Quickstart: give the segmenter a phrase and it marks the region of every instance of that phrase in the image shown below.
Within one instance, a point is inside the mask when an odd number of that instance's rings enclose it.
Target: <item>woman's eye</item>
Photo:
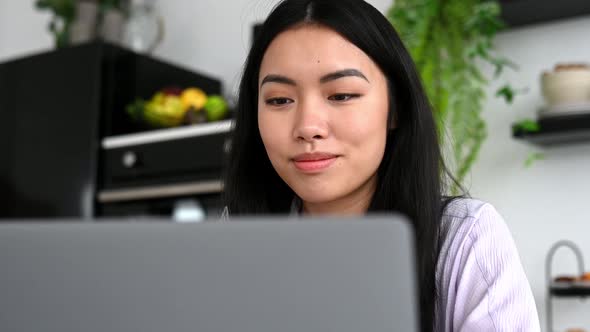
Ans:
[[[331,96],[327,99],[334,101],[339,101],[339,102],[343,101],[347,101],[352,99],[357,98],[361,96],[360,94],[336,94]]]
[[[266,104],[273,106],[282,106],[292,102],[292,100],[288,98],[273,98],[266,100]]]

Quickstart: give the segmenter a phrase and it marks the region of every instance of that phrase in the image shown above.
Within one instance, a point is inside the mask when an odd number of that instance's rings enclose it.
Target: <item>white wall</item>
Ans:
[[[517,87],[528,87],[528,93],[518,97],[511,107],[496,99],[492,99],[487,103],[485,113],[490,133],[471,177],[471,191],[473,195],[493,203],[505,218],[513,233],[536,298],[540,315],[544,321],[545,299],[544,258],[551,244],[562,238],[574,240],[581,246],[586,256],[586,262],[590,267],[590,212],[585,208],[590,201],[590,143],[544,149],[546,160],[540,161],[528,170],[522,166],[528,152],[541,150],[511,138],[510,127],[511,123],[524,117],[534,117],[536,109],[542,105],[538,81],[541,71],[552,67],[558,61],[590,61],[590,44],[587,37],[590,32],[590,17],[525,28],[511,30],[500,35],[497,42],[498,50],[520,65],[520,70],[505,77]],[[166,37],[155,55],[168,61],[222,78],[227,95],[235,91],[244,59],[249,48],[252,22],[262,20],[277,0],[167,0],[158,2],[167,24]],[[46,28],[49,16],[33,10],[33,0],[0,0],[0,61],[50,48],[53,42]],[[557,326],[562,328],[576,326],[590,327],[589,303],[561,299],[556,304]],[[574,261],[566,251],[557,254],[556,272],[576,272]],[[384,12],[393,1],[387,0],[372,0],[372,5]],[[498,85],[506,81],[502,80],[490,87],[490,95]]]
[[[498,86],[508,81],[518,88],[528,88],[528,93],[517,97],[513,106],[508,106],[497,98],[491,99],[486,105],[484,113],[489,129],[489,137],[482,149],[481,156],[472,173],[471,190],[473,195],[492,202],[505,218],[512,231],[533,290],[541,316],[545,316],[545,297],[544,258],[551,245],[559,239],[570,239],[578,244],[585,255],[587,270],[590,270],[590,213],[587,208],[590,202],[590,142],[546,148],[540,148],[511,138],[510,124],[523,118],[534,118],[539,107],[543,105],[539,81],[541,71],[552,69],[556,62],[590,62],[590,45],[588,37],[590,30],[590,16],[564,21],[511,30],[501,34],[497,40],[497,50],[521,66],[518,72],[509,72],[505,79],[495,82],[488,92],[491,96]],[[555,305],[555,326],[563,330],[567,327],[582,326],[590,329],[590,302],[582,302],[575,300],[558,300]],[[578,273],[572,253],[563,248],[555,256],[554,273]],[[529,152],[539,151],[545,153],[545,160],[536,162],[530,169],[523,168],[524,160]]]
[[[47,29],[50,16],[46,13],[39,12],[34,9],[34,0],[0,0],[0,62],[5,60],[48,49],[53,46],[53,40]]]

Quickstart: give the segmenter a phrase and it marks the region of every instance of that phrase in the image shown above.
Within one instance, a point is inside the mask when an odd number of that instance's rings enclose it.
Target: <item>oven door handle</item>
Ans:
[[[152,186],[118,189],[111,189],[103,190],[98,193],[98,201],[102,203],[107,203],[159,198],[187,195],[221,193],[223,189],[223,182],[220,180],[209,180],[207,181],[190,182],[184,183]]]

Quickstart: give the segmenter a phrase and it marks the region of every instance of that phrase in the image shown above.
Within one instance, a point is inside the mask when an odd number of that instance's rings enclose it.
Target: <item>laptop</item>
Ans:
[[[12,222],[0,224],[0,331],[87,332],[122,331],[163,332],[308,332],[317,331],[360,332],[418,331],[418,318],[413,233],[406,219],[395,215],[352,219],[234,218],[227,222],[211,221],[195,224],[179,224],[168,222],[119,222],[115,220],[95,222]]]

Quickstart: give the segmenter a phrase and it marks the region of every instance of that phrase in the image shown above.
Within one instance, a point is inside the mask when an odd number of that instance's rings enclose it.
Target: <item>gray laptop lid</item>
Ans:
[[[178,332],[183,331],[230,332],[323,331],[354,332],[417,331],[417,301],[413,257],[413,243],[410,227],[398,216],[358,220],[337,220],[234,219],[229,222],[207,222],[198,224],[146,223],[118,223],[0,224],[0,331],[103,332],[107,331]]]

